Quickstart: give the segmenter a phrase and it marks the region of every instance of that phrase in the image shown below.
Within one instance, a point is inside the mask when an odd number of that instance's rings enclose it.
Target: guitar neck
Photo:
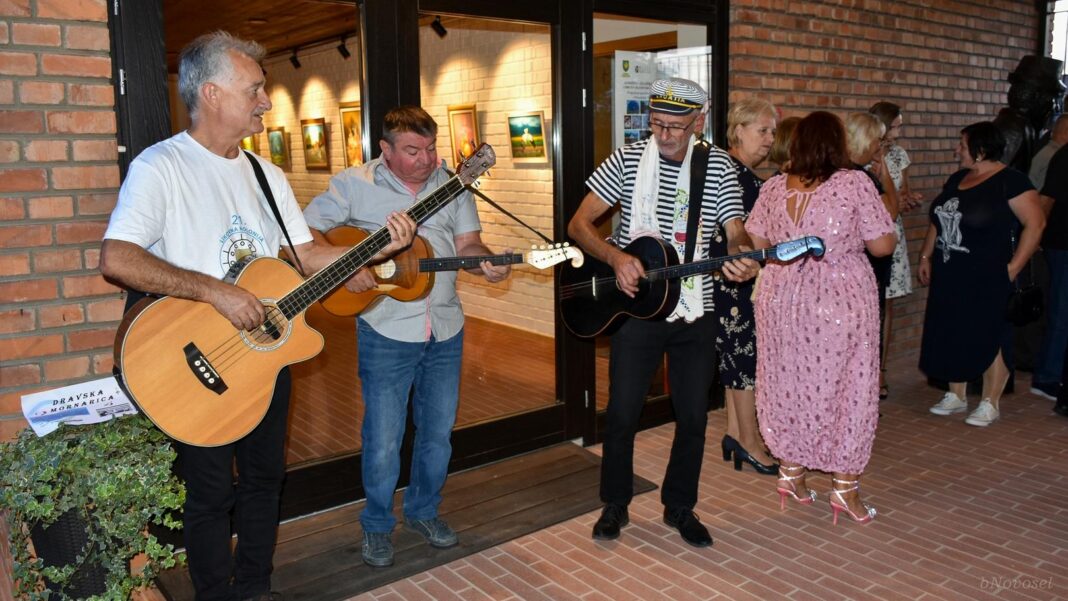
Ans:
[[[309,278],[284,297],[278,301],[277,306],[288,319],[301,313],[309,306],[322,298],[366,265],[390,243],[390,235],[388,229],[384,226]],[[447,203],[463,191],[465,187],[458,176],[454,176],[410,208],[405,212],[418,224],[422,224]]]
[[[419,272],[447,271],[477,268],[483,261],[487,261],[496,266],[518,264],[524,261],[523,254],[511,254],[489,255],[456,257],[424,258],[419,260]]]
[[[688,277],[714,271],[719,268],[726,262],[738,259],[749,258],[759,261],[764,261],[770,256],[774,256],[777,247],[773,246],[768,248],[744,252],[733,255],[680,264],[675,266],[656,269],[646,271],[646,279],[653,281]]]

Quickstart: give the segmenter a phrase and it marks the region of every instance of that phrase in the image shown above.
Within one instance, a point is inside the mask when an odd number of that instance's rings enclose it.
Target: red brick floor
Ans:
[[[356,597],[361,600],[534,599],[556,600],[694,599],[764,600],[891,599],[1068,599],[1068,537],[1068,471],[1068,419],[1051,414],[1052,403],[1026,392],[1030,381],[1021,373],[1017,394],[1003,398],[1001,420],[985,430],[964,425],[962,415],[939,418],[926,411],[942,394],[926,386],[911,357],[890,365],[891,396],[882,406],[883,415],[863,487],[865,499],[880,510],[877,519],[867,526],[843,521],[834,528],[827,503],[828,475],[814,475],[809,484],[821,495],[815,506],[788,505],[781,513],[773,479],[747,470],[738,473],[720,459],[718,445],[726,420],[722,410],[711,413],[698,512],[716,539],[713,548],[690,548],[660,520],[662,508],[656,492],[638,496],[630,507],[631,522],[617,542],[594,542],[589,535],[597,511]],[[639,474],[658,483],[662,477],[672,433],[670,424],[639,434],[634,467]]]

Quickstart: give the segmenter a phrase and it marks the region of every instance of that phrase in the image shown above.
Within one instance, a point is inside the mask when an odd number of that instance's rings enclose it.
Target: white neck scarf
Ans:
[[[627,234],[631,240],[644,235],[662,239],[656,214],[660,186],[659,175],[660,156],[655,137],[651,136],[639,162],[632,199],[632,213]],[[680,167],[674,198],[672,239],[668,242],[675,248],[681,263],[684,259],[690,200],[689,196],[691,159],[695,140],[691,134],[685,157]],[[675,321],[681,317],[689,324],[704,315],[703,296],[704,275],[696,275],[681,279],[679,302],[666,321]],[[702,257],[702,222],[699,218],[694,250],[694,258]]]

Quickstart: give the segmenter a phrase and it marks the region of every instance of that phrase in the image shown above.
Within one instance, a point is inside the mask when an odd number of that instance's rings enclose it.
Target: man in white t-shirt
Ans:
[[[241,156],[240,139],[264,130],[262,114],[271,108],[260,63],[265,53],[259,44],[238,39],[222,31],[197,37],[180,53],[179,90],[193,120],[190,129],[149,147],[135,159],[124,182],[101,247],[100,270],[106,277],[131,289],[131,294],[165,295],[209,303],[238,330],[253,330],[265,320],[265,307],[255,294],[221,279],[246,256],[273,257],[278,255],[284,236],[258,182],[251,161],[256,160],[262,168],[294,247],[283,247],[310,272],[318,270],[349,249],[315,242],[282,170],[256,155]],[[219,447],[199,447],[175,441],[187,490],[183,520],[188,563],[198,601],[271,600],[270,574],[277,529],[280,492],[285,473],[284,448],[290,381],[288,368],[279,372],[270,406],[261,423],[241,440]],[[411,243],[416,226],[408,215],[394,211],[387,219],[392,241],[381,254],[389,255]],[[231,553],[231,528],[239,536],[235,552]],[[238,484],[234,487],[233,468],[236,459]]]

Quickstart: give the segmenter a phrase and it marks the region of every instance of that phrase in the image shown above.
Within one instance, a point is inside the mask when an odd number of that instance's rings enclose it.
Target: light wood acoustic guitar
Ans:
[[[360,313],[377,300],[388,296],[399,301],[410,301],[420,299],[429,294],[434,282],[434,272],[476,268],[485,260],[494,265],[512,265],[524,262],[538,269],[544,269],[569,260],[574,268],[582,265],[584,256],[579,248],[563,243],[533,248],[525,254],[513,253],[490,255],[447,257],[434,257],[432,248],[424,238],[417,236],[408,249],[372,266],[371,270],[378,285],[376,288],[359,293],[352,292],[342,286],[321,301],[322,306],[331,313],[341,316],[352,316]],[[369,235],[365,230],[351,226],[338,226],[325,233],[326,239],[336,245],[351,246],[359,243]]]
[[[782,261],[789,261],[805,255],[821,256],[824,252],[824,243],[819,237],[810,236],[777,244],[768,248],[721,257],[680,264],[676,250],[668,243],[658,238],[638,237],[621,250],[640,259],[645,269],[645,276],[638,284],[639,290],[632,299],[617,287],[614,269],[606,263],[590,258],[582,268],[561,271],[560,302],[561,316],[568,329],[579,337],[591,337],[611,333],[629,317],[649,320],[664,319],[674,311],[681,293],[679,278],[715,271],[725,263],[734,259],[749,258],[760,261],[770,258]]]
[[[278,372],[285,366],[315,357],[325,345],[321,334],[307,325],[303,312],[356,273],[391,242],[389,232],[384,226],[315,274],[304,280],[288,263],[273,257],[250,257],[234,265],[225,279],[256,294],[268,311],[265,323],[251,331],[238,330],[209,304],[174,297],[146,298],[133,306],[118,327],[114,354],[127,391],[140,408],[164,433],[181,442],[198,446],[220,446],[242,438],[260,423],[270,404]],[[417,224],[425,221],[463,191],[496,162],[492,147],[484,144],[462,164],[453,177],[405,211]]]

